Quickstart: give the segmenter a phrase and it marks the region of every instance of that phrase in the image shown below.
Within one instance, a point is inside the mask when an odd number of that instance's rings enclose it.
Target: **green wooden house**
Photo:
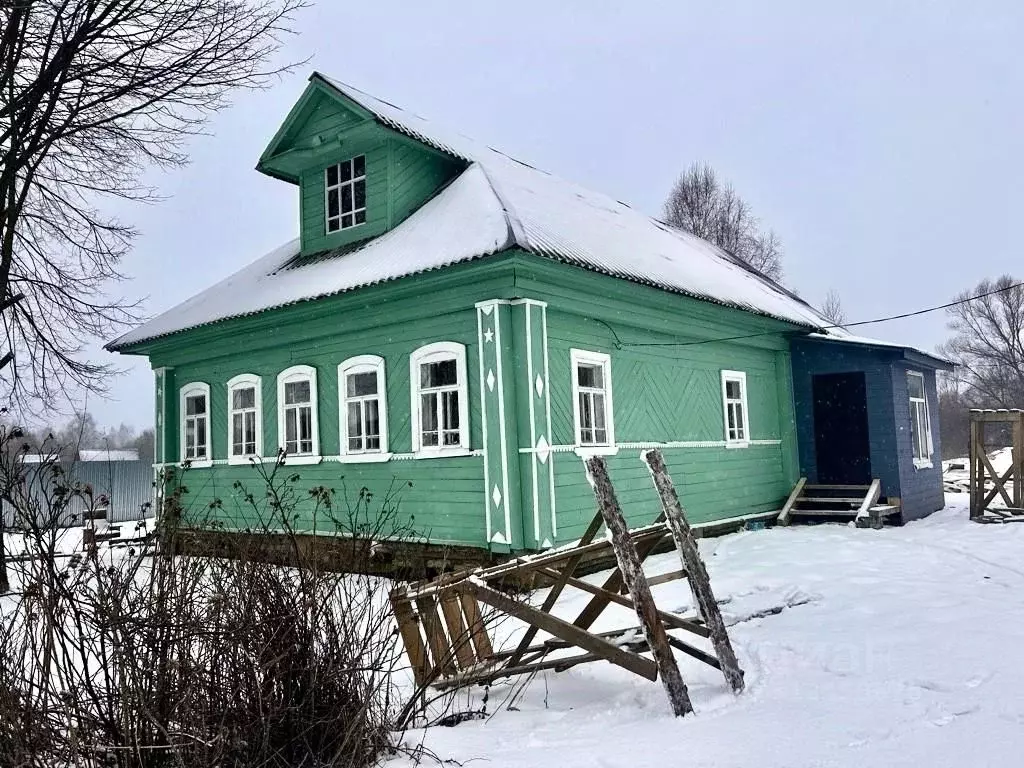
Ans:
[[[189,463],[189,508],[207,510],[215,498],[220,526],[241,532],[250,524],[234,483],[252,481],[252,462],[273,462],[282,449],[304,485],[369,489],[380,495],[396,483],[405,485],[400,506],[421,541],[505,552],[542,549],[578,538],[595,510],[582,459],[604,454],[628,516],[637,522],[651,521],[659,509],[640,452],[661,447],[694,523],[777,511],[799,476],[790,339],[821,331],[829,323],[803,301],[722,251],[605,196],[576,186],[339,82],[316,73],[259,160],[257,170],[296,186],[300,202],[299,238],[108,345],[115,351],[148,357],[156,374],[157,464]],[[345,533],[307,514],[297,525],[318,536]]]

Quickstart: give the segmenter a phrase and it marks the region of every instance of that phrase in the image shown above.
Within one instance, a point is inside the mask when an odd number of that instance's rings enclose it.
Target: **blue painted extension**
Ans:
[[[864,377],[871,477],[881,480],[882,497],[901,499],[903,521],[918,519],[942,508],[941,445],[939,430],[936,370],[947,370],[951,367],[944,361],[907,348],[879,344],[875,345],[814,338],[799,338],[792,341],[793,382],[799,452],[800,472],[812,484],[820,482],[815,440],[814,377],[822,374],[862,373]],[[911,417],[907,377],[908,370],[923,373],[932,437],[932,467],[915,467],[911,434]]]

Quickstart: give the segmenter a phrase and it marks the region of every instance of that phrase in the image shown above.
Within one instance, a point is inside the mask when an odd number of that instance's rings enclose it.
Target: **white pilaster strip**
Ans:
[[[485,491],[484,496],[485,506],[486,538],[487,542],[491,542],[492,534],[491,517],[490,512],[491,498],[489,472],[489,458],[487,454],[488,434],[487,430],[486,387],[484,369],[485,371],[484,361],[485,351],[483,333],[483,313],[481,305],[477,303],[478,337],[479,385],[482,429],[482,442],[484,454],[484,469]],[[417,428],[413,424],[413,429]]]
[[[534,392],[533,387],[534,376],[532,330],[532,307],[529,303],[524,305],[525,314],[527,369],[526,389],[529,406],[530,438],[530,445],[536,448],[537,440],[535,422]],[[531,456],[532,495],[535,541],[541,542],[537,457],[535,451]]]
[[[549,374],[548,331],[546,315],[547,306],[545,302],[541,307],[543,348],[544,378],[545,390],[544,388],[546,419],[547,441],[553,443],[550,397],[551,384]],[[556,504],[555,494],[554,458],[550,456],[547,466],[550,494],[551,524],[552,537],[557,536]]]

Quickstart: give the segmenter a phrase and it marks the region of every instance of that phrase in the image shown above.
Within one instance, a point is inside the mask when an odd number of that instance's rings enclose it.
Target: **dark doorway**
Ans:
[[[814,419],[817,479],[819,484],[836,484],[867,485],[871,483],[871,471],[865,376],[862,372],[813,376]]]

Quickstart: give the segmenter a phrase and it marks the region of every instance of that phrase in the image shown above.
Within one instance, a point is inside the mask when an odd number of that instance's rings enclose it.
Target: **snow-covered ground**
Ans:
[[[440,757],[468,764],[531,768],[708,766],[727,767],[1006,766],[1022,764],[1024,737],[1024,526],[985,526],[968,522],[966,494],[949,494],[945,510],[899,529],[865,530],[837,524],[750,531],[700,542],[746,675],[747,691],[734,698],[718,672],[682,656],[679,660],[697,711],[694,716],[672,719],[662,688],[603,663],[537,677],[510,709],[501,705],[512,691],[511,684],[493,686],[488,700],[489,719],[412,734]],[[684,581],[654,588],[660,605],[677,610],[691,601]],[[571,617],[587,599],[578,592],[563,598],[560,614]],[[679,567],[672,554],[649,560],[651,574]],[[632,626],[628,611],[606,615],[606,626]],[[755,612],[791,605],[775,615],[750,619]]]

